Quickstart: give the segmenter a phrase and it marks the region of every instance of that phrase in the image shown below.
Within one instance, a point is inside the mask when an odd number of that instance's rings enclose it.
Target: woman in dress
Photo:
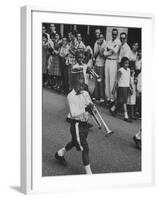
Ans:
[[[58,33],[55,34],[54,47],[52,53],[52,54],[49,59],[48,63],[49,67],[49,74],[52,76],[53,80],[53,88],[59,90],[61,86],[61,76],[60,63],[60,59],[59,55],[60,49],[62,42],[60,39],[60,34]]]
[[[43,81],[43,85],[44,87],[48,86],[50,78],[48,72],[48,60],[50,56],[51,51],[52,52],[53,47],[53,43],[49,38],[48,40],[48,36],[45,34],[43,34],[42,37],[42,65]]]
[[[140,45],[136,42],[134,42],[131,49],[130,60],[130,67],[133,66],[131,67],[135,67],[135,63],[137,59],[137,54],[139,46]]]
[[[64,94],[68,94],[69,90],[68,79],[68,66],[66,64],[66,60],[68,56],[69,52],[69,47],[67,41],[67,37],[63,37],[62,42],[62,44],[59,55],[60,55],[60,66],[61,70],[62,82],[62,89],[64,93]]]

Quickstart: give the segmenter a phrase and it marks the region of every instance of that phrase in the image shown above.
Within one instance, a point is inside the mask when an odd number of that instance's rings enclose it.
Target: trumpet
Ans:
[[[106,132],[106,135],[105,136],[111,135],[113,132],[108,126],[103,119],[95,105],[92,105],[88,108],[90,109],[90,113],[92,117],[98,128],[98,129],[102,129],[102,125],[103,126]]]
[[[90,68],[87,68],[88,73],[91,74],[95,79],[96,77],[97,82],[101,82],[102,80],[102,79],[94,70],[89,67]]]

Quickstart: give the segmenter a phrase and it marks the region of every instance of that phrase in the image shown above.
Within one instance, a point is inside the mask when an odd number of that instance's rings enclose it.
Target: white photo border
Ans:
[[[152,104],[150,103],[152,100],[152,87],[153,78],[151,72],[149,69],[152,64],[153,49],[152,44],[153,37],[152,33],[153,27],[153,16],[149,14],[110,13],[110,12],[83,11],[77,10],[72,13],[62,9],[57,10],[48,8],[30,7],[28,6],[21,9],[22,13],[21,22],[22,33],[21,42],[22,46],[21,61],[22,68],[21,73],[21,109],[22,113],[21,118],[21,176],[21,188],[24,193],[54,192],[82,190],[108,188],[106,187],[135,186],[152,185],[154,182],[154,136]],[[55,23],[59,23],[95,25],[108,26],[129,27],[142,28],[142,66],[142,86],[142,97],[145,101],[142,101],[142,134],[142,172],[115,173],[98,174],[91,176],[80,175],[62,176],[58,177],[54,176],[50,177],[42,177],[42,72],[42,55],[41,46],[42,36],[41,31],[43,22]]]

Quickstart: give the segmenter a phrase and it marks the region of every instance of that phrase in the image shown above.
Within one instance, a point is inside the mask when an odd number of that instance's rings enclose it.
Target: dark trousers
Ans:
[[[69,91],[68,74],[68,66],[64,63],[66,62],[65,59],[61,58],[61,69],[62,83],[62,89],[63,89],[65,94],[67,94]]]
[[[79,151],[82,151],[82,161],[84,166],[85,164],[85,166],[89,164],[89,149],[87,141],[88,131],[88,127],[87,129],[86,123],[76,122],[71,122],[71,125],[70,130],[72,138],[70,142],[65,146],[66,151],[68,151],[72,149],[73,147],[77,147],[75,148]]]

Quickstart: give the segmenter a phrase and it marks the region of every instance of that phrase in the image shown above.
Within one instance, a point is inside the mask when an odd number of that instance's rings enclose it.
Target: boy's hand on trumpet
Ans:
[[[92,116],[94,111],[95,111],[94,106],[94,104],[92,103],[90,103],[86,106],[85,111],[91,114]]]

